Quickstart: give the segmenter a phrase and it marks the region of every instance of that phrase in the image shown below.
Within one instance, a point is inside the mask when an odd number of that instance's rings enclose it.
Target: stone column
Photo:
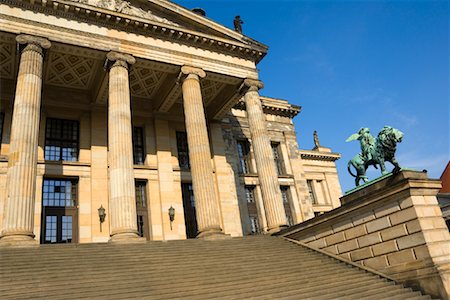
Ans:
[[[220,217],[214,185],[210,147],[202,98],[200,84],[200,78],[204,78],[207,74],[201,69],[186,66],[182,66],[181,72],[184,77],[182,81],[182,89],[185,120],[189,150],[189,155],[193,188],[194,192],[197,222],[199,233],[198,238],[213,238],[220,237],[223,233],[220,224]]]
[[[44,50],[50,48],[51,44],[47,39],[28,35],[19,35],[15,38],[21,49],[21,53],[12,120],[9,158],[7,176],[7,198],[5,203],[3,229],[0,242],[18,244],[35,243],[33,230],[34,224],[34,215],[37,167],[38,141],[40,114]]]
[[[240,91],[245,93],[244,98],[250,130],[257,169],[259,181],[263,198],[263,203],[267,221],[268,233],[278,232],[282,227],[286,227],[286,217],[278,181],[278,177],[271,145],[266,126],[266,121],[258,91],[264,85],[259,80],[245,79]]]
[[[139,240],[137,225],[133,160],[131,111],[128,67],[135,63],[135,58],[130,55],[113,52],[107,53],[107,66],[109,69],[109,93],[108,116],[108,148],[110,200],[111,241],[121,241],[126,242]]]

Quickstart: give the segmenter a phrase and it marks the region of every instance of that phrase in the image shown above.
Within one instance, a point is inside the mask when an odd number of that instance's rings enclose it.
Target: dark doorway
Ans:
[[[62,243],[78,243],[78,219],[77,198],[77,180],[57,179],[44,179],[43,186],[42,209],[41,244]]]
[[[193,188],[191,183],[182,183],[182,193],[184,212],[185,218],[186,232],[187,238],[195,238],[198,233],[198,229],[196,217],[195,201],[193,192]]]
[[[149,232],[148,215],[148,211],[146,191],[146,181],[135,181],[136,201],[137,224],[137,228],[140,236],[144,237],[148,240],[150,239]]]

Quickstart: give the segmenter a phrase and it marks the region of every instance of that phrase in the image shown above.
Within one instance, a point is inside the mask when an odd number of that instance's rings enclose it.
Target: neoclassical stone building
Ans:
[[[80,243],[117,241],[162,240],[192,238],[216,238],[278,231],[282,227],[301,222],[338,206],[341,192],[334,161],[341,156],[319,145],[312,150],[299,150],[292,121],[301,109],[283,100],[259,96],[263,83],[258,80],[257,64],[267,53],[267,46],[169,1],[76,0],[5,0],[0,3],[0,140],[0,210],[1,228],[0,243]]]

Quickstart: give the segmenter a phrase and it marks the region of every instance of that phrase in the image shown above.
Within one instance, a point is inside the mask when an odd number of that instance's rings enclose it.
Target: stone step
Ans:
[[[235,279],[225,283],[220,280],[208,282],[202,282],[202,284],[197,286],[194,284],[189,287],[178,287],[174,283],[172,289],[169,283],[166,288],[160,288],[153,290],[151,295],[154,297],[181,298],[189,297],[194,295],[197,297],[202,294],[211,295],[220,295],[225,296],[226,292],[223,291],[231,291],[231,295],[237,293],[242,294],[247,289],[253,289],[257,286],[266,285],[272,289],[276,286],[271,283],[272,279],[267,277],[264,279],[255,279],[251,281],[245,281],[245,283],[240,282]],[[139,295],[149,289],[145,286],[141,285],[136,285],[125,290],[120,287],[109,291],[119,298],[123,295],[122,299],[126,295],[132,295],[133,293]],[[286,276],[279,276],[280,280],[291,284],[296,282],[295,278],[290,278]],[[94,286],[91,291],[87,290],[83,293],[99,292]],[[238,286],[238,290],[233,289]]]
[[[260,236],[216,241],[194,240],[159,242],[147,242],[139,244],[93,244],[71,245],[44,245],[35,248],[19,249],[0,248],[0,299],[132,299],[299,299],[363,299],[367,298],[380,299],[430,299],[380,277],[317,252],[289,242],[277,237]]]
[[[240,272],[236,272],[236,268],[234,271],[227,268],[220,270],[202,268],[198,270],[194,269],[191,273],[185,270],[176,269],[172,271],[175,275],[166,274],[153,270],[145,270],[139,275],[142,277],[146,277],[152,279],[152,283],[160,281],[169,281],[183,280],[185,276],[189,279],[184,282],[194,281],[198,281],[198,273],[201,271],[200,275],[207,274],[213,271],[216,278],[222,275],[226,276],[231,275],[248,276],[262,274],[266,276],[265,270],[269,267],[272,271],[271,274],[277,271],[286,273],[290,272],[296,275],[298,274],[298,268],[294,268],[290,270],[282,268],[280,269],[276,262],[272,262],[270,265],[260,266],[257,267],[255,272],[244,269]],[[14,278],[14,282],[19,282],[17,286],[19,293],[25,285],[31,285],[31,287],[40,282],[41,278],[44,277],[51,283],[57,283],[56,288],[61,285],[58,281],[58,277],[64,278],[71,273],[69,273],[53,275],[45,273],[44,274],[40,274],[31,280],[26,280],[27,277],[23,278],[20,282]],[[324,265],[326,266],[321,266],[308,273],[312,276],[317,276],[324,273],[327,275],[336,273],[337,275],[339,271],[335,269],[333,265]],[[135,274],[135,270],[123,270],[116,276],[113,274],[105,279],[106,284],[117,277],[121,278],[125,278],[129,275],[131,276]],[[106,272],[99,272],[95,274],[92,273],[86,274],[86,278],[82,280],[76,277],[71,279],[77,279],[78,283],[83,284],[84,281],[88,282],[93,281],[89,278],[97,278]],[[348,274],[356,274],[361,275],[355,271],[356,272],[348,272]],[[296,277],[299,279],[308,279],[300,276]],[[96,280],[97,285],[100,283],[101,279]],[[167,272],[167,268],[161,271]],[[9,289],[11,292],[11,286],[9,285]]]
[[[209,267],[220,266],[225,263],[238,263],[241,265],[246,265],[256,263],[273,263],[273,259],[264,260],[260,257],[256,256],[252,256],[248,258],[230,259],[225,257],[221,259],[214,257],[207,259],[190,259],[190,265],[183,264],[183,259],[175,259],[171,261],[165,260],[161,262],[143,258],[143,259],[133,257],[125,259],[111,261],[107,264],[101,260],[94,259],[90,260],[73,257],[73,261],[60,260],[56,262],[47,263],[49,262],[38,261],[31,263],[27,263],[21,262],[16,268],[12,265],[3,265],[0,274],[6,274],[13,270],[15,274],[22,276],[24,273],[28,273],[29,268],[33,266],[37,268],[35,275],[38,276],[49,271],[56,271],[62,268],[67,267],[61,270],[58,274],[64,274],[64,272],[73,273],[77,271],[83,271],[92,270],[93,273],[106,271],[110,268],[117,268],[124,267],[141,269],[142,264],[151,263],[155,263],[152,270],[164,270],[168,267],[173,266],[191,268],[192,265],[198,267]],[[324,257],[314,257],[302,260],[302,267],[313,267],[328,262],[330,258]],[[277,263],[283,266],[290,266],[292,261],[297,257],[288,255],[284,260]],[[99,266],[99,262],[104,264]],[[76,262],[81,259],[80,263]]]
[[[305,290],[312,289],[317,289],[321,286],[320,277],[317,283],[306,288],[302,284],[298,286],[298,279],[293,276],[289,277],[287,280],[282,276],[270,276],[268,284],[265,287],[262,283],[264,282],[256,282],[256,284],[252,284],[247,287],[239,285],[239,295],[244,298],[251,297],[256,297],[261,298],[265,296],[271,295],[268,299],[274,299],[274,297],[281,294],[290,288],[295,289],[296,296],[302,295]],[[352,281],[357,280],[359,275],[357,273],[352,275],[346,275],[341,277],[339,284]],[[237,293],[232,290],[226,292],[222,292],[221,295],[226,296],[231,296]],[[196,299],[208,299],[209,294],[205,294],[203,295],[196,295]]]

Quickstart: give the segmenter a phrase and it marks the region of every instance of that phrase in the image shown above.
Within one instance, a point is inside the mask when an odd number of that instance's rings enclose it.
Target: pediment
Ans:
[[[266,46],[205,17],[199,15],[183,7],[169,1],[163,0],[69,0],[69,1],[93,7],[98,9],[107,10],[114,14],[125,15],[133,17],[141,18],[149,22],[166,25],[170,29],[185,30],[193,34],[198,33],[212,37],[230,41],[241,43],[248,46],[260,48],[259,50],[267,48]]]

